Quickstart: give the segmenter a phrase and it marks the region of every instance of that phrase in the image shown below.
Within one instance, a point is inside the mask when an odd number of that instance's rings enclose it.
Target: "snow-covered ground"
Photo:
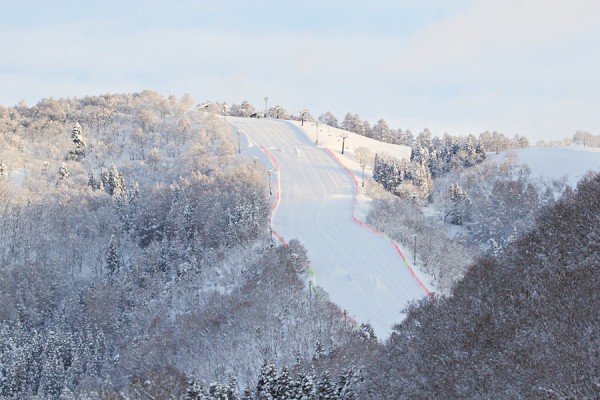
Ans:
[[[12,171],[11,171],[9,175],[11,183],[15,186],[18,187],[23,187],[25,179],[28,173],[28,171],[24,169],[16,169]]]
[[[573,187],[584,176],[587,171],[591,171],[600,172],[600,149],[596,148],[582,147],[566,147],[562,148],[530,148],[514,150],[497,154],[489,154],[490,159],[500,160],[511,153],[515,154],[519,160],[525,163],[530,167],[532,177],[540,177],[550,179],[556,179],[566,177],[569,184]]]
[[[380,338],[388,337],[392,326],[403,319],[401,312],[408,302],[426,296],[425,292],[410,272],[390,241],[369,231],[353,220],[352,213],[354,203],[355,185],[349,175],[323,146],[338,144],[339,149],[331,148],[340,154],[341,144],[337,130],[325,128],[319,135],[319,147],[315,144],[316,134],[310,135],[311,126],[307,123],[303,128],[294,122],[264,119],[229,118],[235,129],[239,130],[242,155],[259,158],[264,162],[269,162],[259,151],[259,146],[263,146],[277,161],[279,168],[279,176],[272,172],[272,184],[275,192],[277,179],[280,183],[280,202],[273,216],[273,227],[286,241],[298,237],[308,250],[316,286],[320,286],[329,294],[330,298],[358,322],[370,322]],[[373,141],[375,146],[385,146],[380,149],[371,147],[372,151],[385,151],[400,157],[408,155],[406,146],[390,146]],[[370,139],[359,137],[348,137],[347,144],[350,151]],[[357,163],[341,156],[343,162],[359,178],[362,173]],[[428,278],[420,273],[420,278],[428,285]]]

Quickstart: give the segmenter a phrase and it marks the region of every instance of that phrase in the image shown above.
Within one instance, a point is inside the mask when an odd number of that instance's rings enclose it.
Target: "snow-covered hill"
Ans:
[[[568,183],[573,186],[584,176],[587,171],[600,171],[600,149],[596,148],[582,147],[566,147],[564,148],[530,148],[514,150],[497,154],[489,154],[489,158],[499,160],[508,156],[514,155],[521,161],[525,163],[530,167],[532,177],[540,177],[549,179],[562,178],[566,176]]]

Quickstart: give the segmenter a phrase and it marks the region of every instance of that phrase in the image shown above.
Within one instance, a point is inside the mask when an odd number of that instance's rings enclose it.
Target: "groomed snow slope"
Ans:
[[[401,310],[411,301],[426,296],[425,291],[414,278],[390,242],[360,226],[352,218],[355,187],[349,175],[325,149],[316,146],[299,127],[290,122],[278,120],[260,119],[228,118],[235,130],[241,130],[242,153],[251,156],[256,156],[257,149],[262,146],[276,159],[279,167],[279,175],[281,200],[273,216],[273,227],[286,241],[297,237],[308,250],[316,286],[320,286],[329,294],[330,298],[358,322],[370,322],[379,338],[385,338],[390,334],[392,325],[402,320]],[[276,176],[272,181],[275,189]]]
[[[512,153],[522,162],[526,163],[530,167],[532,177],[539,177],[549,179],[558,179],[567,176],[567,181],[571,186],[575,186],[580,179],[584,177],[587,171],[600,172],[600,149],[596,148],[576,147],[565,147],[561,148],[531,148],[512,150],[508,152],[503,152],[499,154],[490,154],[490,159],[500,160]]]

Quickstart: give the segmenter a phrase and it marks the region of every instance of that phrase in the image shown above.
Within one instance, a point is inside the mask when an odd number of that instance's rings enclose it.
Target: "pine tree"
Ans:
[[[250,387],[246,387],[244,390],[242,398],[242,400],[253,400],[254,398],[254,396],[251,388]]]
[[[351,132],[359,134],[364,134],[364,127],[363,123],[360,118],[357,114],[347,113],[341,125],[342,129]]]
[[[99,179],[99,186],[101,186],[103,190],[110,194],[109,187],[109,173],[103,167],[100,172]]]
[[[228,400],[227,393],[228,389],[222,385],[216,382],[212,382],[209,386],[209,394],[211,399],[220,400]]]
[[[317,391],[316,389],[318,399],[337,399],[335,387],[331,381],[330,376],[328,371],[324,371],[322,374],[320,379],[317,385]]]
[[[281,372],[277,378],[275,385],[274,395],[275,394],[274,398],[284,400],[292,398],[290,383],[289,371],[287,367],[283,367]]]
[[[196,379],[193,379],[188,382],[187,390],[185,399],[190,400],[199,400],[201,397],[202,391],[201,386],[197,383]]]
[[[313,399],[316,395],[316,375],[314,365],[311,366],[309,373],[301,375],[301,399]]]
[[[366,339],[376,341],[377,339],[374,329],[371,324],[367,322],[368,323],[361,323],[359,333],[360,336]]]
[[[273,395],[275,391],[276,374],[276,370],[274,364],[268,364],[266,360],[265,360],[260,370],[260,374],[257,382],[256,389],[256,394],[257,398],[262,399],[274,399]]]
[[[126,187],[123,175],[119,172],[116,166],[112,164],[107,176],[107,181],[105,185],[105,190],[112,196],[118,198],[125,198],[127,193]]]
[[[433,187],[433,183],[430,171],[426,164],[415,164],[414,167],[414,177],[413,181],[415,186],[419,188],[420,196],[423,199],[428,198],[432,191]]]
[[[226,399],[229,400],[239,400],[239,390],[237,380],[233,375],[229,377],[228,385],[226,389]]]
[[[471,201],[467,194],[461,186],[457,184],[452,184],[449,190],[449,204],[446,213],[446,221],[455,225],[461,225],[470,218]]]
[[[357,378],[357,374],[353,366],[351,366],[348,368],[343,370],[340,376],[337,384],[337,388],[336,392],[339,399],[348,400],[356,400],[356,395],[354,391],[354,386],[356,383]]]
[[[327,111],[327,112],[318,117],[318,122],[321,123],[334,127],[338,127],[338,121],[337,119],[331,112]]]
[[[81,125],[77,122],[73,127],[71,133],[71,138],[74,144],[73,149],[69,153],[72,160],[76,161],[80,161],[85,155],[85,151],[86,145],[82,132]]]
[[[119,271],[120,267],[120,259],[117,242],[112,234],[111,236],[108,249],[106,257],[106,267],[108,271],[111,275]]]
[[[381,183],[382,179],[382,161],[379,155],[376,153],[374,157],[373,174],[373,180],[376,182]]]
[[[70,173],[66,164],[63,161],[60,166],[58,170],[58,173],[59,181],[63,181],[69,178],[70,177]]]
[[[317,340],[315,347],[315,352],[313,356],[313,361],[315,361],[322,357],[325,354],[323,345],[322,344],[320,341],[321,340]]]

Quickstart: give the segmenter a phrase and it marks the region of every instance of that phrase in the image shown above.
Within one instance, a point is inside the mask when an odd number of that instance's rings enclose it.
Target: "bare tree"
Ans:
[[[365,177],[365,167],[373,162],[373,153],[367,147],[362,146],[355,149],[354,154],[355,159],[359,162],[362,170],[362,187],[364,187]]]

